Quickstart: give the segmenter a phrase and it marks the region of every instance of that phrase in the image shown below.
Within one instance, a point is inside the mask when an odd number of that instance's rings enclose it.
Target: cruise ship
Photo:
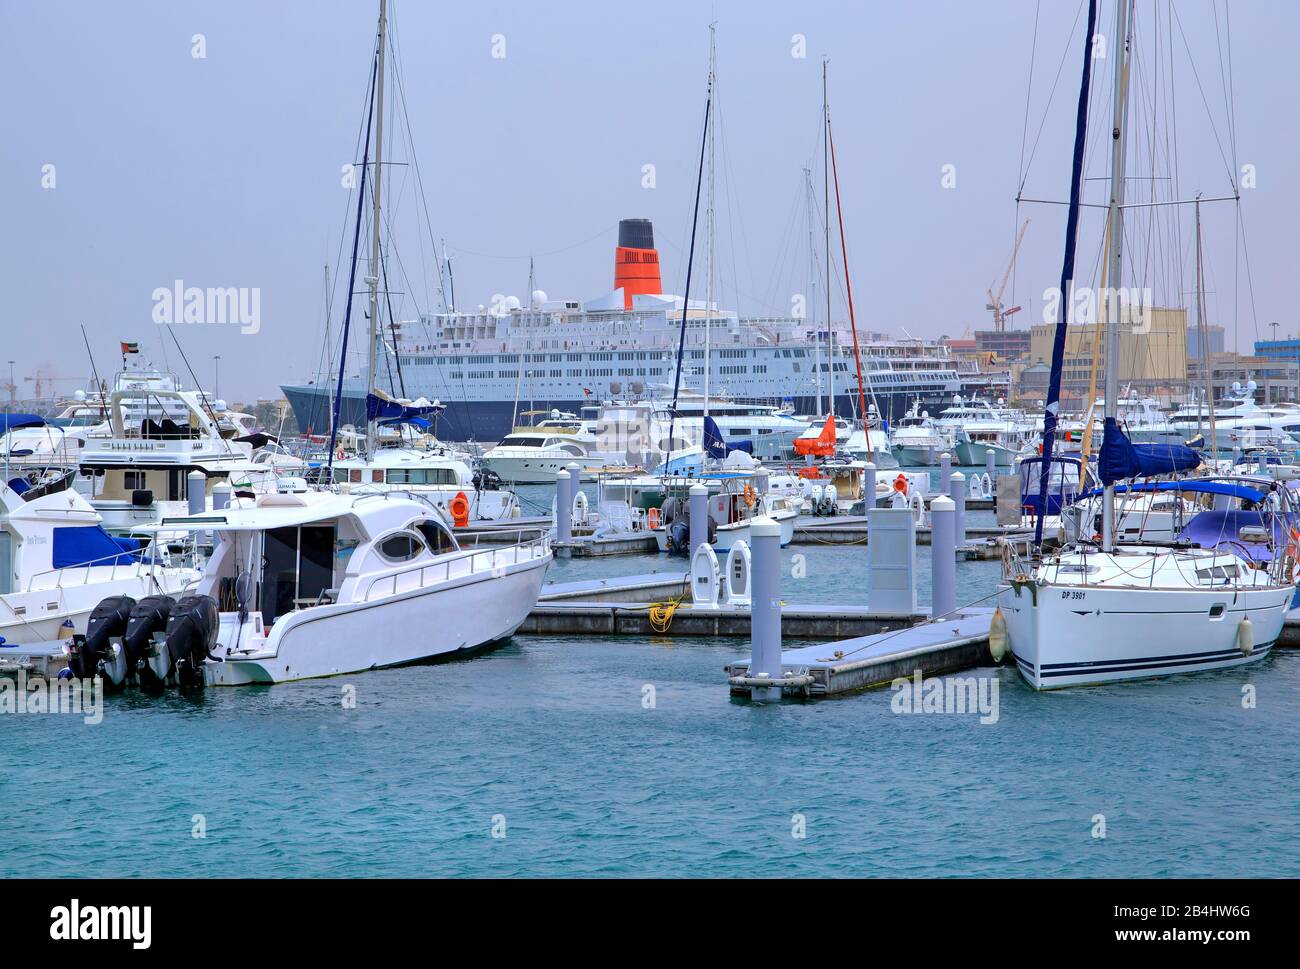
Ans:
[[[516,412],[543,407],[573,412],[606,399],[638,398],[673,382],[682,321],[683,297],[663,293],[652,224],[643,218],[620,221],[613,292],[591,300],[551,300],[540,290],[530,294],[527,306],[514,296],[473,312],[449,311],[395,324],[390,342],[397,355],[378,371],[395,386],[382,388],[396,396],[440,400],[445,406],[436,430],[441,438],[462,441],[498,441],[512,431]],[[687,310],[682,387],[703,393],[707,365],[709,394],[780,404],[798,413],[823,414],[833,385],[835,413],[852,417],[858,402],[851,332],[839,323],[823,330],[805,318],[742,317],[692,299]],[[938,407],[958,393],[989,392],[989,377],[974,362],[957,358],[944,346],[915,339],[891,339],[872,334],[860,341],[867,394],[887,420],[902,415],[918,400]],[[303,431],[328,428],[336,383],[331,376],[281,387]],[[340,424],[364,424],[365,381],[358,376],[343,380]]]

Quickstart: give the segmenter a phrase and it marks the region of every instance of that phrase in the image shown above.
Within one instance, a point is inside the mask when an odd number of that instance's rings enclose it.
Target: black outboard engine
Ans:
[[[688,521],[676,520],[667,526],[668,533],[667,541],[669,555],[690,556],[690,527]]]
[[[473,474],[472,483],[476,491],[496,491],[500,489],[502,480],[498,474],[488,469],[480,469]]]
[[[203,595],[190,595],[181,599],[171,610],[166,627],[166,652],[169,658],[169,668],[175,671],[178,683],[182,691],[204,687],[203,666],[216,642],[219,631],[220,619],[219,607],[214,597]]]
[[[76,637],[71,648],[69,665],[75,677],[90,678],[102,674],[107,685],[120,686],[124,682],[127,671],[126,659],[121,643],[113,644],[111,640],[125,635],[130,614],[136,603],[130,596],[121,595],[104,598],[89,615],[85,637]]]
[[[130,612],[124,639],[128,672],[128,676],[133,679],[140,675],[141,669],[147,665],[146,660],[150,653],[166,648],[162,642],[155,646],[155,633],[165,633],[169,616],[176,600],[164,595],[153,595],[140,600]]]
[[[661,519],[665,526],[677,519],[680,510],[683,504],[676,496],[669,496],[663,503],[660,510]]]

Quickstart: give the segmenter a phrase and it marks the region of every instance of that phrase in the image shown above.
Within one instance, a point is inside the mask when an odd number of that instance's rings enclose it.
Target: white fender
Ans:
[[[996,498],[993,481],[988,472],[984,472],[981,476],[981,485],[983,492],[983,497],[988,498]]]
[[[691,560],[691,586],[692,602],[699,606],[717,606],[719,599],[719,568],[716,554],[710,545],[703,543],[696,548]]]
[[[578,491],[575,496],[573,504],[572,519],[574,524],[586,525],[588,523],[589,505],[589,500],[584,492]]]
[[[915,520],[915,524],[919,527],[923,527],[926,523],[926,510],[924,497],[917,491],[912,493],[912,497],[910,503]]]
[[[1253,650],[1254,646],[1253,624],[1248,616],[1242,619],[1238,626],[1236,640],[1236,645],[1243,655],[1249,656]]]
[[[751,554],[748,545],[743,541],[738,541],[728,552],[723,583],[723,590],[726,603],[730,605],[748,607],[752,604],[751,591]]]

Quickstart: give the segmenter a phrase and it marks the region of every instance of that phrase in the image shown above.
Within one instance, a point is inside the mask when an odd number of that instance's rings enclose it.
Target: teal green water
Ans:
[[[210,690],[201,698],[112,696],[100,726],[61,716],[0,716],[0,874],[29,876],[832,875],[1300,876],[1300,652],[1283,651],[1247,669],[1044,694],[1030,692],[1013,669],[978,671],[999,684],[999,719],[985,725],[974,715],[894,714],[889,689],[816,702],[755,703],[729,698],[722,666],[747,652],[740,641],[519,638],[479,658],[268,688]],[[865,595],[865,548],[788,548],[782,594],[790,602],[862,602]],[[552,579],[676,567],[646,558],[557,563]],[[991,592],[997,568],[987,562],[958,566],[963,600]],[[792,579],[788,567],[796,554],[806,555],[807,578]],[[928,549],[919,550],[923,587],[928,584]],[[1254,687],[1257,703],[1245,709],[1242,687]],[[354,709],[341,703],[347,686],[357,691]],[[206,837],[194,838],[195,815],[202,815]]]

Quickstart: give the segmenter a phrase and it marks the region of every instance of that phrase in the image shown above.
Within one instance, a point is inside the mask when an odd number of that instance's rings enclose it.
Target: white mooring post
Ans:
[[[700,545],[708,543],[708,490],[705,485],[696,483],[690,487],[689,494],[689,537],[692,554]]]
[[[749,677],[768,676],[779,682],[782,675],[782,637],[780,591],[780,526],[768,516],[760,516],[750,523],[751,549],[751,661],[748,673]],[[776,685],[769,687],[751,686],[751,700],[778,700],[781,696],[781,686]]]
[[[992,448],[987,448],[985,456],[985,469],[987,474],[992,478],[996,477],[996,464],[995,455]]]
[[[884,507],[875,509],[868,518],[868,564],[869,576],[868,607],[872,613],[910,615],[917,613],[915,561],[916,527],[915,518],[910,505],[898,508]]]
[[[939,489],[939,494],[948,494],[950,479],[952,472],[952,458],[951,454],[947,452],[942,452],[939,457],[940,476]]]
[[[206,504],[206,476],[203,471],[193,470],[187,476],[187,489],[188,515],[200,515],[204,513]]]
[[[954,472],[951,478],[949,496],[955,505],[954,530],[954,539],[955,547],[964,547],[967,543],[965,528],[966,479],[964,474],[960,472]]]
[[[931,519],[932,587],[931,617],[936,618],[950,614],[956,607],[955,583],[956,515],[956,504],[953,499],[940,496],[933,500],[930,507]]]
[[[874,509],[877,503],[876,494],[876,476],[877,470],[875,464],[870,461],[866,463],[864,471],[864,509],[869,510]]]
[[[558,542],[563,543],[572,542],[572,494],[570,490],[570,473],[563,469],[556,473],[556,537]]]
[[[222,481],[213,486],[213,510],[216,511],[228,509],[230,506],[233,488],[229,483]]]

